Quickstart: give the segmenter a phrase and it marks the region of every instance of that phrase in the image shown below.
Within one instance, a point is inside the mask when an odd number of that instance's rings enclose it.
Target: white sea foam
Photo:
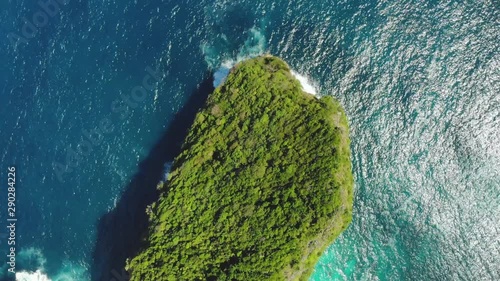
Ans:
[[[33,247],[28,247],[30,248],[25,248],[20,251],[18,257],[18,262],[22,264],[30,264],[35,266],[38,268],[44,268],[45,265],[47,261],[41,250],[37,248]]]
[[[164,176],[163,175],[163,180],[165,183],[168,179],[168,175],[170,174],[173,163],[174,162],[168,162],[164,164],[164,168],[163,172]]]
[[[17,272],[16,275],[16,281],[52,281],[52,280],[48,278],[48,276],[41,272],[43,271],[40,270],[38,270],[34,272],[25,272],[27,271]]]
[[[213,83],[214,87],[217,87],[223,83],[227,77],[231,69],[236,63],[236,61],[232,60],[225,60],[213,75],[214,81]]]
[[[264,54],[266,49],[266,39],[262,32],[254,27],[248,30],[248,36],[243,45],[238,51],[237,57],[231,57],[226,54],[231,53],[231,50],[218,50],[216,47],[205,44],[201,46],[202,51],[204,54],[206,61],[210,69],[217,69],[214,73],[214,80],[213,84],[216,88],[224,82],[232,67],[239,62],[251,58]],[[227,37],[223,35],[220,37],[227,41]]]
[[[21,250],[18,257],[18,262],[21,264],[30,264],[34,266],[38,269],[33,272],[25,271],[16,272],[15,276],[17,281],[52,281],[48,276],[44,274],[44,268],[47,261],[40,249],[32,247]]]
[[[47,261],[40,249],[31,247],[20,251],[18,262],[23,265],[28,266],[27,270],[16,272],[16,281],[78,281],[89,280],[89,277],[85,268],[81,265],[73,263],[68,261],[64,261],[62,266],[55,275],[49,277],[45,270],[45,265]]]
[[[313,95],[318,98],[319,98],[319,94],[318,94],[315,86],[314,85],[315,83],[311,81],[308,77],[298,73],[294,71],[291,71],[292,75],[300,82],[304,91]]]
[[[227,77],[231,69],[235,64],[248,58],[251,56],[247,57],[241,57],[236,60],[227,60],[223,62],[219,68],[214,74],[214,87],[217,87],[223,83]],[[316,83],[306,76],[302,74],[296,73],[298,72],[292,70],[291,72],[294,77],[299,81],[301,85],[303,90],[307,93],[311,94],[318,98],[320,97],[317,90]]]

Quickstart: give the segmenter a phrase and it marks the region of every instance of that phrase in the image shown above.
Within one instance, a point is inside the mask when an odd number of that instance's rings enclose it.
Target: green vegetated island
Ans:
[[[332,97],[326,96],[319,99],[305,92],[284,61],[273,56],[262,56],[236,64],[225,82],[210,95],[204,107],[199,111],[183,145],[182,152],[175,160],[167,181],[159,185],[161,196],[151,209],[149,230],[145,238],[145,246],[138,254],[127,261],[127,269],[131,275],[131,280],[307,280],[322,253],[342,231],[346,229],[351,220],[353,199],[353,178],[351,168],[347,118],[340,104]]]

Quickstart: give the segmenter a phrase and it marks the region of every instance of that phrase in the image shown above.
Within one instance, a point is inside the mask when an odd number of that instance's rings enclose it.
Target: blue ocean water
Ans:
[[[122,269],[113,267],[128,251],[126,242],[133,239],[140,220],[133,198],[141,202],[151,200],[155,194],[140,188],[144,180],[149,184],[157,179],[146,172],[150,167],[168,159],[179,138],[179,120],[187,119],[186,107],[200,101],[212,82],[212,72],[219,81],[226,67],[243,58],[268,52],[283,58],[298,72],[311,80],[319,94],[336,96],[345,107],[350,120],[353,164],[356,180],[356,201],[352,225],[321,257],[310,280],[500,280],[500,66],[500,7],[497,1],[323,1],[194,1],[139,1],[41,0],[57,4],[44,9],[35,1],[7,0],[0,3],[0,133],[1,225],[6,219],[6,166],[15,165],[17,169],[17,280],[122,280]],[[0,230],[0,253],[7,252],[3,226]],[[5,262],[1,262],[0,280],[8,280]],[[146,77],[150,89],[144,92],[139,90]]]

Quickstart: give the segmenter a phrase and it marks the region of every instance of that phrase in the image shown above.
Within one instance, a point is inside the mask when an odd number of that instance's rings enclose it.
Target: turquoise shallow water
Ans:
[[[32,38],[13,49],[8,36],[13,33],[22,34],[23,17],[30,19],[41,9],[34,1],[5,1],[0,4],[0,77],[0,124],[1,170],[14,163],[18,170],[18,269],[35,281],[35,270],[50,280],[110,280],[114,277],[107,263],[110,257],[93,254],[110,252],[98,231],[98,226],[113,228],[111,220],[102,222],[101,217],[114,210],[133,217],[134,210],[120,203],[121,195],[141,169],[141,165],[172,123],[175,115],[212,71],[246,57],[267,52],[283,57],[296,71],[308,77],[320,94],[337,96],[350,117],[353,161],[357,189],[354,218],[351,226],[321,257],[310,280],[500,280],[500,206],[500,42],[500,7],[496,1],[296,1],[292,3],[265,1],[185,1],[182,5],[172,1],[140,1],[134,2],[73,0],[53,14]],[[102,119],[109,119],[115,128],[59,179],[53,167],[66,167],[68,151],[77,150],[88,132],[98,127]],[[115,99],[122,106],[127,103],[121,98],[142,82],[148,66],[161,69],[166,77],[126,114],[112,109]],[[2,268],[0,280],[9,280]],[[0,209],[0,220],[5,221],[5,211]],[[2,209],[6,193],[0,192]],[[4,253],[5,243],[0,243],[0,249]]]

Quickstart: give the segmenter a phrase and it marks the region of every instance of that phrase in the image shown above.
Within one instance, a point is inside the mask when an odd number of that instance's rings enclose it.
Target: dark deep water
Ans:
[[[354,219],[349,229],[324,253],[311,280],[500,280],[500,95],[500,4],[496,1],[298,1],[291,3],[272,1],[186,1],[182,4],[156,0],[131,2],[75,0],[50,11],[52,15],[37,19],[37,32],[24,27],[25,38],[13,49],[14,34],[22,36],[25,17],[30,21],[43,10],[35,1],[6,0],[0,3],[0,144],[1,179],[10,164],[17,167],[17,216],[18,280],[119,280],[124,257],[130,254],[142,227],[142,208],[155,198],[154,184],[163,176],[163,165],[174,157],[190,119],[211,89],[210,73],[239,59],[267,52],[282,57],[298,72],[309,78],[320,94],[338,97],[350,117],[353,161],[357,189]],[[6,190],[0,192],[0,224],[5,221]],[[0,230],[0,254],[7,252],[3,226]],[[150,89],[144,92],[136,91],[146,78]],[[6,265],[3,261],[0,280],[7,280]]]

